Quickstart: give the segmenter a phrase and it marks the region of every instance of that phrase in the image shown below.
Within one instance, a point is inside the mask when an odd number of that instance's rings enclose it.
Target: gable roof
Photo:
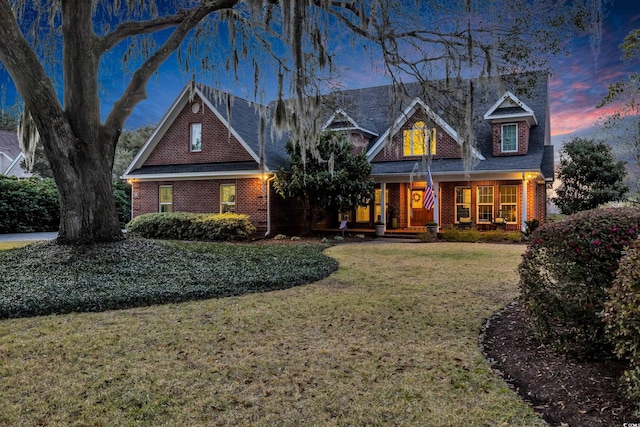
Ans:
[[[460,92],[470,85],[473,89],[473,134],[478,155],[470,171],[465,170],[463,159],[431,159],[430,168],[434,176],[450,174],[467,175],[479,175],[498,172],[513,173],[520,171],[547,171],[543,175],[547,178],[548,171],[553,169],[553,158],[545,155],[545,141],[550,142],[550,131],[547,118],[548,76],[546,72],[534,72],[521,75],[478,78],[459,82]],[[455,127],[456,120],[454,108],[446,108],[455,99],[448,99],[447,81],[433,82],[433,92],[425,95],[421,85],[417,83],[404,84],[404,95],[394,97],[390,85],[342,91],[330,96],[330,102],[342,106],[357,123],[370,123],[370,129],[379,133],[380,137],[371,139],[367,152],[374,155],[385,145],[382,140],[394,121],[402,122],[414,106],[428,107],[432,114],[450,127],[453,135],[461,133]],[[485,113],[506,115],[516,113],[516,107],[528,115],[534,116],[538,124],[530,129],[528,151],[526,155],[493,157],[492,126],[484,117]],[[372,162],[372,175],[379,177],[408,176],[412,173],[416,160]],[[501,108],[514,108],[514,110],[501,110]],[[517,87],[525,87],[518,92]],[[512,102],[517,104],[505,106]],[[519,117],[524,117],[521,111]],[[370,160],[375,156],[368,156]]]
[[[459,136],[457,132],[446,122],[430,108],[419,98],[415,98],[411,104],[407,107],[391,125],[369,149],[367,153],[368,160],[372,161],[390,139],[411,117],[419,108],[432,120],[450,136],[462,147],[463,141]],[[485,160],[484,156],[474,148],[471,155],[480,160]]]
[[[166,174],[199,177],[223,175],[227,172],[237,174],[241,173],[246,175],[274,171],[282,164],[286,164],[287,156],[284,144],[278,137],[277,132],[271,132],[271,121],[263,118],[266,116],[266,107],[231,95],[199,83],[188,83],[165,114],[160,123],[123,174],[123,178],[142,176],[147,178],[156,177]],[[229,131],[239,142],[255,162],[241,162],[240,168],[233,162],[203,168],[202,164],[180,165],[144,166],[144,163],[181,112],[190,101],[192,94],[198,95],[206,106],[210,109]],[[260,127],[261,115],[264,120],[264,153],[260,149]],[[260,167],[261,154],[263,155],[264,171]]]
[[[547,179],[553,176],[553,159],[544,143],[550,141],[547,93],[547,73],[526,73],[527,81],[526,91],[516,92],[510,76],[482,78],[458,82],[463,92],[468,86],[473,89],[473,134],[476,145],[474,155],[476,161],[471,170],[465,170],[463,159],[431,159],[430,167],[434,176],[483,174],[500,172],[514,174],[519,171],[538,171]],[[453,124],[457,122],[455,108],[447,108],[447,102],[453,102],[449,96],[447,82],[434,82],[432,92],[427,97],[419,83],[404,84],[402,94],[398,96],[390,85],[333,92],[320,98],[323,106],[319,119],[325,128],[331,128],[333,123],[344,125],[346,130],[353,129],[368,133],[371,138],[366,151],[370,162],[383,147],[388,135],[404,123],[419,107],[457,142],[461,139]],[[272,172],[289,163],[285,145],[288,135],[275,132],[270,116],[274,102],[266,106],[231,96],[227,98],[225,93],[201,84],[194,84],[194,91],[230,130],[256,162],[253,171],[259,173],[261,117],[268,119],[263,121],[265,142],[264,153],[265,172]],[[153,169],[147,167],[141,168],[149,154],[188,101],[190,88],[188,84],[176,100],[150,138],[124,174],[124,179],[138,174],[149,176],[160,174],[191,174],[204,176],[238,175],[240,165],[225,164],[202,166],[189,165],[171,168],[164,166]],[[537,125],[531,127],[527,155],[493,157],[492,127],[488,120],[511,115],[533,119]],[[372,175],[380,177],[407,176],[412,174],[416,160],[372,162]],[[246,162],[241,168],[248,174]],[[444,90],[438,91],[439,84]]]
[[[327,121],[321,130],[341,131],[348,130],[355,130],[360,131],[374,137],[378,137],[380,135],[377,132],[367,129],[361,126],[353,119],[342,109],[338,109]]]
[[[484,115],[484,120],[505,120],[523,118],[528,122],[531,127],[538,124],[534,111],[508,90]]]

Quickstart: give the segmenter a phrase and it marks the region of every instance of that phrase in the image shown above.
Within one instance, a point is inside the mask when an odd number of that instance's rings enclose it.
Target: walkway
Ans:
[[[57,232],[34,232],[32,233],[18,233],[4,234],[0,234],[0,242],[19,241],[25,241],[52,240],[56,238],[58,234]]]

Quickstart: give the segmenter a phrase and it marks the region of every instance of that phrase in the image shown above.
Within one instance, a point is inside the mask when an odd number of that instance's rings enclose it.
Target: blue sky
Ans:
[[[637,0],[613,0],[603,25],[602,44],[599,56],[594,57],[587,37],[569,41],[572,53],[570,57],[556,58],[553,62],[553,75],[550,81],[550,103],[553,141],[558,146],[562,141],[575,132],[583,132],[593,127],[597,119],[608,112],[594,108],[605,95],[609,84],[629,74],[632,69],[637,70],[637,63],[626,64],[621,61],[618,46],[631,28],[640,28],[640,5]],[[126,123],[126,127],[132,129],[148,124],[153,125],[157,124],[191,76],[180,71],[174,54],[160,69],[158,75],[151,80],[147,88],[148,98],[137,106]],[[355,55],[341,55],[340,69],[341,83],[344,88],[354,88],[388,83],[381,71],[373,64],[365,63]],[[128,81],[117,73],[104,81],[103,104],[104,112],[120,96]],[[253,84],[251,75],[246,82],[230,80],[215,85],[238,96],[252,98]],[[14,88],[4,70],[0,70],[0,83],[7,87],[7,104],[12,104]],[[275,95],[267,93],[267,101]]]

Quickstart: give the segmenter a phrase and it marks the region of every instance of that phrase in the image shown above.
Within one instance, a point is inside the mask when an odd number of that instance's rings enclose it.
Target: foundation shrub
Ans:
[[[633,401],[640,402],[640,237],[632,245],[621,259],[614,283],[610,292],[610,297],[605,306],[604,318],[607,336],[614,344],[616,356],[629,360],[630,368],[625,371],[624,378],[627,393]]]
[[[458,229],[454,227],[450,227],[443,230],[442,235],[443,240],[453,242],[522,242],[522,233],[513,231],[495,230],[479,231],[475,229]]]
[[[544,224],[532,234],[519,268],[522,299],[535,331],[540,339],[558,349],[586,357],[596,357],[611,350],[605,335],[602,313],[624,249],[639,236],[640,209],[626,208],[611,208],[585,211],[568,217],[562,221]]]
[[[149,238],[185,240],[225,240],[244,239],[255,233],[256,229],[250,221],[248,215],[226,213],[222,214],[200,214],[181,212],[173,213],[153,213],[141,215],[133,219],[127,226],[128,233],[132,235]]]
[[[454,227],[450,227],[442,230],[442,236],[444,240],[454,242],[477,242],[480,238],[480,232],[474,229],[458,229]]]

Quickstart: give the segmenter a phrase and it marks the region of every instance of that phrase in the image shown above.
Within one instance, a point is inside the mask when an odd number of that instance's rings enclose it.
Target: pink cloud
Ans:
[[[567,134],[592,127],[600,121],[618,111],[619,105],[613,105],[598,109],[594,107],[588,107],[568,109],[561,109],[556,112],[552,112],[551,117],[551,135],[554,136]]]

